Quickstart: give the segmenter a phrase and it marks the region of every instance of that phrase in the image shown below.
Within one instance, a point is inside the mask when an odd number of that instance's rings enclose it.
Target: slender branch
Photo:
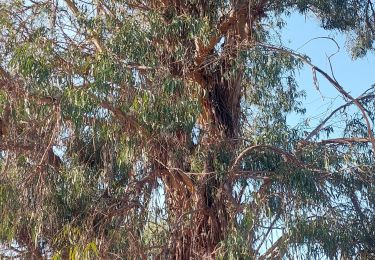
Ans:
[[[268,229],[267,228],[267,232],[264,235],[262,240],[258,246],[255,251],[255,255],[258,255],[258,253],[261,247],[264,243],[269,234],[273,228],[273,227],[276,223],[276,222],[279,218],[280,217],[280,213],[279,213],[275,216],[274,220],[271,223]]]
[[[310,140],[313,136],[317,135],[322,128],[327,122],[330,119],[339,111],[353,104],[355,102],[351,101],[347,103],[342,105],[331,112],[331,114],[327,117],[305,138],[305,142],[306,141]],[[359,97],[359,98],[356,99],[359,101],[375,98],[375,94],[370,94],[368,95]]]
[[[287,161],[291,162],[296,165],[299,166],[305,167],[304,163],[300,161],[291,154],[279,148],[269,145],[255,145],[247,148],[240,153],[232,165],[231,170],[235,170],[238,166],[241,160],[250,153],[255,150],[260,149],[268,149],[274,152],[283,156],[284,160]]]
[[[34,147],[30,145],[19,144],[17,143],[5,142],[7,143],[1,143],[0,146],[0,151],[4,151],[21,152],[28,152],[33,151],[35,147]]]
[[[368,138],[357,138],[353,137],[355,138],[339,138],[323,140],[319,142],[316,143],[318,144],[343,144],[360,143],[371,143],[372,140]]]
[[[367,133],[373,148],[374,154],[374,158],[375,156],[375,141],[372,130],[372,127],[369,120],[365,109],[359,101],[351,96],[347,91],[345,91],[343,87],[335,80],[324,71],[315,65],[305,57],[302,55],[298,53],[296,53],[291,50],[262,43],[258,42],[257,44],[267,49],[289,54],[298,58],[306,64],[308,65],[325,77],[336,89],[341,95],[352,102],[357,106],[361,113],[365,121],[367,128]]]
[[[155,68],[143,65],[137,64],[138,63],[129,62],[128,63],[124,63],[124,66],[127,68],[132,69],[136,69],[140,71],[144,71],[151,70],[155,69]]]
[[[127,124],[131,127],[129,128],[135,130],[140,130],[143,134],[147,134],[148,136],[148,131],[141,125],[133,115],[128,114],[124,112],[119,108],[113,107],[109,102],[105,101],[100,101],[100,106],[110,111],[120,122],[124,124]]]
[[[76,17],[79,16],[80,13],[78,8],[76,7],[75,3],[71,0],[65,0],[65,2],[69,8],[73,13]]]
[[[181,182],[188,188],[191,193],[193,193],[195,189],[192,181],[186,172],[185,173],[182,169],[173,167],[169,167],[166,165],[161,161],[157,159],[155,159],[156,162],[166,169],[171,176],[172,178],[177,177],[177,179]],[[191,173],[190,175],[192,175]]]
[[[59,105],[56,109],[56,121],[51,137],[46,149],[45,150],[43,154],[41,159],[40,160],[39,165],[42,165],[44,162],[45,158],[46,158],[48,153],[52,148],[53,143],[58,134],[59,129],[60,131],[60,127],[61,113]]]
[[[293,165],[297,166],[315,173],[322,174],[322,178],[328,177],[331,175],[330,172],[323,170],[314,168],[310,165],[306,164],[295,157],[295,155],[291,154],[284,150],[273,146],[271,145],[255,145],[247,148],[242,151],[235,160],[231,167],[230,171],[234,172],[238,171],[239,165],[242,159],[249,154],[255,150],[262,149],[268,149],[281,156],[285,162],[290,163]],[[269,180],[269,178],[264,178],[265,181]],[[303,145],[306,142],[302,142]]]
[[[270,171],[253,171],[249,170],[251,171],[236,171],[236,174],[230,176],[230,179],[233,180],[237,180],[237,179],[245,177],[253,179],[265,180],[270,179],[270,177],[265,175],[270,175],[274,173]]]
[[[272,255],[270,256],[274,255],[274,251],[275,253],[285,241],[288,240],[289,236],[287,234],[283,234],[266,252],[257,259],[262,260],[263,260],[267,258],[267,256]]]
[[[79,10],[72,0],[64,0],[67,5],[72,12],[75,16],[77,18],[81,15]],[[91,39],[90,40],[95,46],[99,52],[103,52],[103,46],[99,38],[94,35],[91,32],[90,35]]]

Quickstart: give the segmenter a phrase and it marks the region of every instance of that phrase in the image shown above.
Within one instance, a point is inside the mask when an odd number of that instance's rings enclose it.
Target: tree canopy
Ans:
[[[372,0],[105,0],[10,0],[0,3],[0,252],[3,257],[70,259],[259,259],[298,258],[367,259],[375,256],[375,141],[373,131],[375,116],[375,91],[373,85],[359,97],[352,96],[331,73],[316,66],[307,55],[284,47],[280,33],[290,14],[298,12],[327,29],[346,34],[352,58],[359,58],[374,50],[375,30],[375,7]],[[311,67],[314,77],[328,81],[344,101],[316,126],[301,124],[292,128],[286,121],[288,115],[305,113],[304,93],[296,82],[296,73],[303,66]],[[340,118],[338,125],[332,118]]]

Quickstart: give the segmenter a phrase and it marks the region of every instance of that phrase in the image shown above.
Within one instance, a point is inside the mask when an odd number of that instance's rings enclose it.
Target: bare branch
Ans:
[[[266,239],[276,223],[276,222],[279,218],[280,217],[280,213],[278,213],[275,217],[273,221],[271,223],[268,229],[267,228],[267,232],[264,235],[262,240],[259,244],[255,251],[256,252],[255,255],[258,255],[258,253],[260,249],[266,240]]]
[[[331,112],[331,114],[327,117],[305,138],[305,141],[307,141],[319,133],[319,132],[327,122],[330,119],[339,111],[346,108],[354,103],[355,102],[351,101],[347,103],[343,105],[342,105]],[[362,96],[356,99],[359,101],[375,98],[375,94],[367,94],[369,95]]]
[[[288,234],[283,234],[266,252],[257,259],[262,260],[269,258],[270,258],[275,255],[275,254],[285,242],[285,241],[289,239],[289,238]]]
[[[313,69],[317,71],[327,79],[336,89],[343,97],[349,100],[355,104],[359,109],[366,123],[368,136],[371,142],[374,153],[374,158],[375,156],[375,141],[372,130],[372,127],[369,120],[366,112],[364,108],[360,102],[356,99],[351,96],[347,91],[345,91],[343,87],[335,80],[324,71],[315,65],[305,57],[302,55],[298,53],[296,53],[291,50],[262,43],[256,43],[260,46],[264,47],[264,48],[288,54],[296,57],[313,68]]]

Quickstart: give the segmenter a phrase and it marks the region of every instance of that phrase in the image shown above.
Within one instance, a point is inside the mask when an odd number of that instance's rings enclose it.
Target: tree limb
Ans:
[[[333,116],[339,111],[353,104],[355,102],[351,101],[347,103],[342,105],[331,112],[331,114],[327,117],[305,138],[305,142],[306,141],[310,140],[313,136],[317,135],[322,128],[327,122]],[[375,98],[375,94],[371,94],[363,96],[362,96],[356,99],[356,100],[361,101],[363,100]]]
[[[372,130],[372,127],[369,120],[366,112],[364,108],[360,102],[356,99],[351,96],[347,91],[345,91],[343,87],[335,80],[324,71],[318,67],[316,66],[310,61],[307,58],[300,54],[287,49],[266,44],[258,42],[258,45],[267,49],[289,54],[298,58],[306,64],[310,66],[312,69],[317,71],[327,79],[336,89],[343,97],[349,100],[355,104],[357,106],[361,113],[365,121],[367,128],[367,133],[373,148],[374,155],[373,155],[375,158],[375,141]]]
[[[77,18],[81,15],[79,10],[75,4],[72,0],[64,0],[67,5],[72,12],[75,16]],[[95,46],[99,52],[103,52],[103,45],[98,37],[97,37],[91,33],[90,34],[91,39],[90,40]]]
[[[287,234],[283,234],[266,252],[257,259],[262,260],[264,260],[268,258],[268,257],[270,258],[275,255],[275,253],[282,245],[285,241],[289,239],[289,236]]]
[[[237,157],[232,165],[231,170],[235,170],[238,166],[241,160],[250,153],[255,150],[260,149],[267,149],[272,151],[282,156],[283,156],[284,160],[287,161],[291,162],[297,166],[306,167],[303,162],[299,161],[296,157],[289,153],[279,148],[269,145],[255,145],[247,148],[240,153]]]
[[[196,60],[199,66],[203,62],[207,55],[212,51],[223,35],[225,35],[238,20],[242,17],[248,17],[254,21],[259,18],[263,13],[263,9],[265,5],[268,0],[262,0],[256,7],[249,9],[250,2],[244,1],[240,6],[235,8],[225,15],[220,18],[221,22],[217,28],[218,33],[209,40],[207,45],[204,45],[200,40],[196,39],[195,44],[198,51],[197,55]]]

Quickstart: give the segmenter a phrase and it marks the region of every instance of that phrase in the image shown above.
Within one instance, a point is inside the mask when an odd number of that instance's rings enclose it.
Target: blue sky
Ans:
[[[298,14],[294,14],[287,19],[287,25],[283,30],[282,38],[286,46],[301,53],[306,54],[311,58],[313,63],[327,72],[331,72],[327,57],[337,51],[337,47],[335,43],[327,39],[320,39],[310,40],[317,37],[331,37],[335,39],[339,45],[340,49],[338,53],[333,56],[331,60],[335,76],[339,83],[354,97],[358,96],[375,83],[375,53],[369,53],[364,58],[353,60],[347,47],[347,36],[336,31],[327,31],[321,28],[318,20],[314,17],[310,15],[308,17]],[[304,105],[307,109],[307,114],[302,118],[312,118],[312,122],[316,118],[324,118],[324,115],[328,115],[327,110],[331,110],[344,103],[337,91],[328,81],[318,75],[319,87],[321,94],[317,91],[314,85],[311,68],[305,66],[300,72],[298,76],[298,82],[301,88],[305,90],[307,95]],[[290,124],[292,125],[300,121],[295,118],[291,118]]]

